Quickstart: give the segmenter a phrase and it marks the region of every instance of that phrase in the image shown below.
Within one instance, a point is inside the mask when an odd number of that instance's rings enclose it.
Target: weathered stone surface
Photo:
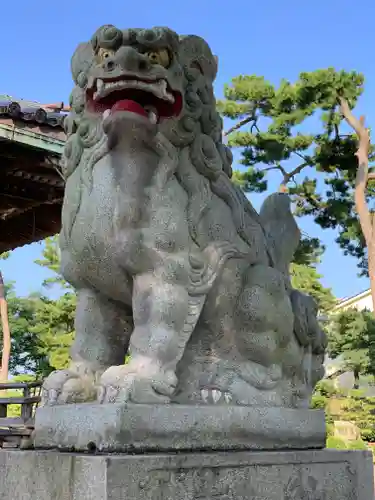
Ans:
[[[83,404],[79,405],[64,405],[37,409],[35,436],[35,447],[40,448],[60,448],[79,451],[96,449],[100,451],[159,450],[169,451],[176,450],[281,449],[323,448],[325,444],[325,428],[324,413],[320,411],[298,410],[289,409],[230,406],[156,405]]]
[[[225,500],[374,500],[372,455],[368,452],[321,450],[317,451],[276,452],[224,452],[212,454],[198,453],[163,454],[134,456],[120,455],[86,455],[52,452],[0,452],[0,500],[146,500],[150,499],[179,500],[210,499]]]
[[[80,44],[72,58],[72,74],[75,85],[71,98],[71,112],[65,123],[68,136],[63,159],[66,184],[60,240],[63,276],[77,289],[78,299],[72,362],[69,369],[53,373],[43,384],[43,402],[48,405],[86,402],[154,404],[196,404],[307,409],[316,383],[322,377],[326,338],[317,321],[317,307],[312,299],[292,288],[289,273],[290,264],[299,242],[300,233],[291,212],[289,196],[279,193],[269,195],[258,214],[240,188],[232,183],[232,154],[222,141],[222,120],[217,110],[213,87],[219,63],[204,39],[193,35],[181,36],[167,28],[121,30],[107,25],[98,29],[90,41]],[[276,410],[267,410],[270,435],[277,434],[281,419],[285,442],[298,426],[294,417],[289,422]],[[252,418],[261,418],[260,410],[254,410]],[[308,443],[316,438],[305,434]],[[129,363],[124,364],[126,354],[130,354]],[[261,428],[261,420],[254,427]]]

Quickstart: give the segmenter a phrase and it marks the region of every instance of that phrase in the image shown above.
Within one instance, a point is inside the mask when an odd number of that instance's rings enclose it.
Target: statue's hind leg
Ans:
[[[76,334],[71,353],[72,361],[68,369],[53,372],[45,381],[43,387],[43,403],[48,405],[91,401],[96,399],[97,393],[97,382],[102,373],[110,366],[123,364],[130,336],[133,329],[131,311],[126,312],[126,307],[108,299],[97,292],[87,289],[80,289],[78,293],[78,298],[75,325]]]

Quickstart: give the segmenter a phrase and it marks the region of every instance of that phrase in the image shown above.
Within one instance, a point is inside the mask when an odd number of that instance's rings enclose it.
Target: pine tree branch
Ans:
[[[280,165],[275,165],[277,166],[268,167],[261,170],[266,171],[279,170],[284,176],[288,174],[287,173],[284,168]]]
[[[287,185],[290,180],[294,178],[294,176],[300,173],[308,164],[309,163],[302,163],[297,167],[290,172],[286,172],[283,168],[283,179],[279,186],[279,192],[284,192],[284,193],[288,191]]]
[[[308,157],[299,152],[295,151],[294,154],[295,154],[301,158],[304,162],[306,164],[305,166],[311,163],[311,162]]]
[[[289,178],[289,180],[295,176],[296,175],[300,173],[305,167],[309,165],[309,163],[307,162],[301,164],[293,170],[288,174]]]
[[[226,132],[224,133],[224,137],[228,136],[228,135],[237,130],[248,123],[249,123],[256,120],[256,116],[252,115],[245,118],[232,127]]]

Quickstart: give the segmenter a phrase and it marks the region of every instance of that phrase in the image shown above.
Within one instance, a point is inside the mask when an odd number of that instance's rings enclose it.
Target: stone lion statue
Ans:
[[[291,289],[289,267],[301,235],[290,211],[290,200],[284,193],[268,196],[258,214],[240,190],[231,181],[232,152],[222,143],[222,121],[216,110],[213,88],[218,62],[205,41],[197,36],[181,36],[166,28],[120,30],[108,24],[97,31],[90,42],[80,44],[72,58],[72,73],[75,84],[71,97],[71,112],[65,123],[67,138],[63,160],[66,185],[60,240],[63,276],[77,289],[76,335],[70,369],[52,373],[44,382],[43,399],[45,405],[90,401],[101,403],[125,402],[279,406],[292,408],[307,407],[315,384],[321,378],[326,338],[316,319],[317,309],[311,298]]]

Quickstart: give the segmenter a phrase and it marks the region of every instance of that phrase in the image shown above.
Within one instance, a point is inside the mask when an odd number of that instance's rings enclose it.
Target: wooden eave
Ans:
[[[59,168],[59,164],[65,141],[65,134],[61,127],[45,126],[4,117],[0,120],[0,253],[43,239],[58,232],[61,224],[61,208],[64,191],[64,183]]]

